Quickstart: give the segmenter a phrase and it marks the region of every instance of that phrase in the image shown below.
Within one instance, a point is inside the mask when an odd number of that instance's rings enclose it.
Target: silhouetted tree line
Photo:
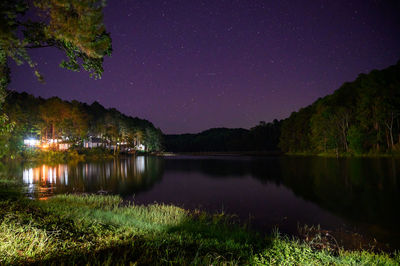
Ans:
[[[156,151],[161,150],[162,136],[161,130],[156,128],[149,121],[125,115],[113,108],[107,109],[97,102],[95,102],[90,105],[76,101],[64,101],[56,97],[45,99],[25,93],[9,92],[4,105],[4,110],[9,118],[14,124],[13,130],[0,136],[0,158],[5,155],[16,154],[24,149],[24,144],[23,140],[28,138],[43,139],[60,139],[73,145],[78,147],[82,146],[83,142],[91,137],[99,138],[109,145],[114,145],[117,143],[126,143],[126,145],[133,147],[139,143],[144,144],[149,151]]]
[[[360,74],[355,81],[344,84],[331,95],[319,99],[311,105],[291,114],[289,118],[285,119],[282,124],[279,148],[286,152],[312,152],[347,153],[388,152],[400,149],[400,60],[397,64],[380,71],[374,70],[368,74]]]
[[[261,122],[256,126],[249,130],[240,128],[236,129],[218,128],[210,129],[197,134],[164,135],[166,151],[177,152],[208,152],[231,151],[271,151],[278,150],[278,145],[280,133],[280,123],[277,119],[270,123]]]

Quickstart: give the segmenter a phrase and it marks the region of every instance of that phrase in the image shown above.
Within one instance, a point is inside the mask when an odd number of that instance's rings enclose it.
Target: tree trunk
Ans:
[[[344,128],[343,130],[343,140],[346,153],[347,151],[348,153],[348,148],[349,150],[348,146],[346,132]]]
[[[394,114],[392,111],[391,115],[390,130],[390,136],[391,144],[391,148],[392,150],[394,146],[393,131],[394,115]]]
[[[391,147],[392,150],[394,146],[394,142],[393,133],[391,129],[390,133]]]
[[[386,136],[387,147],[389,151],[391,148],[391,143],[390,142],[388,130],[387,129],[385,133],[387,134],[385,134]]]
[[[54,142],[55,136],[55,124],[53,121],[52,126],[52,138]]]
[[[378,122],[375,121],[374,126],[375,131],[376,129],[376,151],[380,152],[378,151],[380,151],[379,136],[378,138],[379,132],[379,126]]]
[[[394,143],[393,132],[394,116],[394,112],[391,112],[390,116],[390,120],[389,121],[385,121],[385,124],[387,128],[389,131],[389,136],[387,135],[388,148],[391,149],[393,149]],[[389,137],[390,135],[390,139],[389,141]],[[390,144],[390,148],[389,146]]]

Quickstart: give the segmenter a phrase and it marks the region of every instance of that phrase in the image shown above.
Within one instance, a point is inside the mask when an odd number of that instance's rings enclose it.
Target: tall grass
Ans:
[[[365,264],[398,265],[400,261],[399,255],[377,254],[366,252],[352,252],[340,251],[338,255],[323,250],[317,251],[298,240],[281,237],[277,234],[264,237],[232,222],[230,218],[220,214],[211,215],[201,212],[191,212],[171,205],[155,204],[146,206],[131,204],[127,205],[117,196],[79,195],[60,195],[45,201],[29,200],[15,193],[0,197],[0,264],[98,264],[113,265],[135,263],[144,265],[153,264],[186,264],[226,265],[249,264],[261,265],[266,264],[292,265],[305,264]],[[0,182],[0,187],[6,187],[8,192],[15,187],[6,182]],[[2,189],[0,195],[6,190]]]

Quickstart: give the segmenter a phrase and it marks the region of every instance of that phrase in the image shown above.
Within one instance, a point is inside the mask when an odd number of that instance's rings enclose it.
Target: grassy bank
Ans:
[[[110,265],[134,262],[141,264],[346,264],[375,264],[398,265],[400,261],[400,255],[377,254],[366,252],[348,252],[341,250],[334,253],[328,250],[317,250],[297,240],[281,237],[277,234],[265,237],[249,231],[245,227],[233,224],[229,218],[220,214],[210,215],[200,212],[190,212],[177,207],[159,204],[145,206],[125,205],[118,196],[81,195],[63,195],[54,197],[46,201],[28,200],[16,191],[17,187],[12,182],[0,181],[0,264],[46,264],[75,263],[106,264]]]

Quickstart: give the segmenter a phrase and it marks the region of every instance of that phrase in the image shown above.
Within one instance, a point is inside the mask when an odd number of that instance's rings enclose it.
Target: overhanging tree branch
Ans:
[[[52,44],[48,44],[46,45],[32,45],[26,46],[23,48],[31,49],[40,48],[53,47],[56,45]]]

